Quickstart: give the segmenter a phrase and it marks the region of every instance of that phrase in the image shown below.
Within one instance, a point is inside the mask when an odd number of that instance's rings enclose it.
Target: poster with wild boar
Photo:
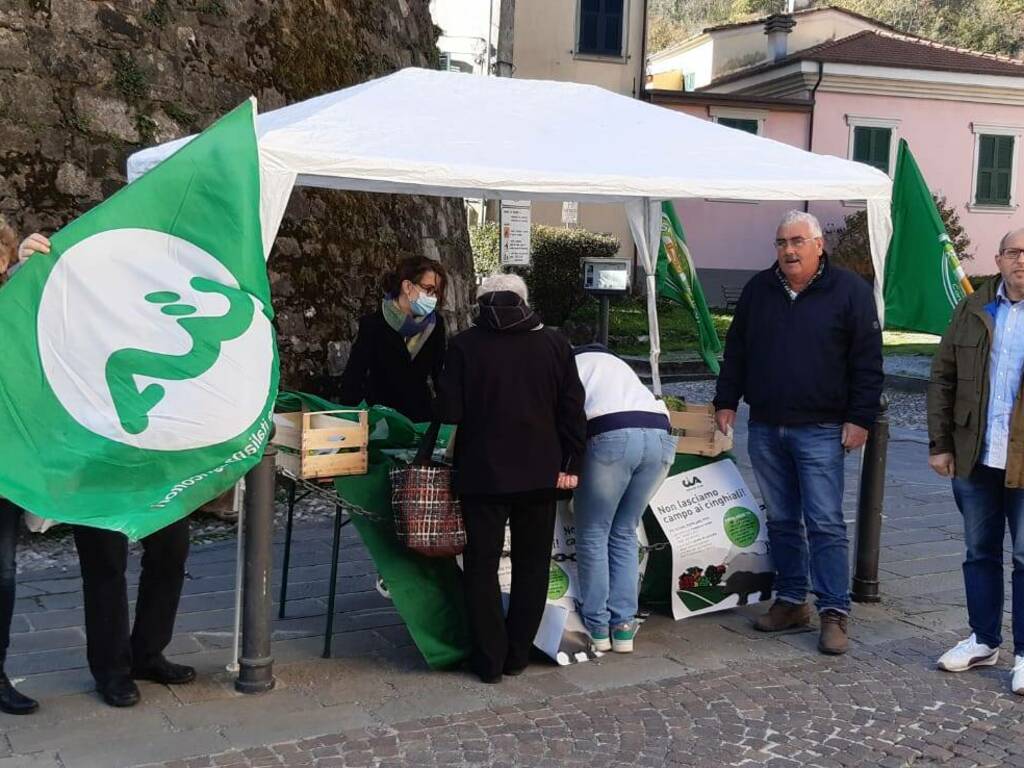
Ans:
[[[672,547],[672,578],[671,591],[673,616],[677,619],[771,599],[774,574],[769,552],[764,510],[749,490],[734,463],[727,458],[668,478],[649,504]]]

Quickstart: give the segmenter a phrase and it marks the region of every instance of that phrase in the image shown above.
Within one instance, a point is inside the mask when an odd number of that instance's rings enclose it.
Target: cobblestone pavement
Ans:
[[[516,766],[596,768],[600,766],[885,766],[1024,766],[1024,699],[1008,693],[1005,668],[954,675],[934,670],[934,658],[943,646],[931,639],[893,642],[836,659],[809,656],[782,663],[748,663],[737,669],[708,671],[678,678],[584,694],[573,694],[472,712],[403,722],[387,728],[359,729],[339,734],[161,764],[161,768],[312,766],[317,768],[427,766]]]

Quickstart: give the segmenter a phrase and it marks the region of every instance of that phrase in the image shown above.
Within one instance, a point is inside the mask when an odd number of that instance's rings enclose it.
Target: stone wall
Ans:
[[[5,0],[0,5],[0,211],[21,233],[55,230],[123,186],[126,157],[142,147],[198,131],[250,95],[257,95],[260,112],[370,79],[406,66],[434,67],[436,33],[425,0]],[[453,328],[466,327],[472,287],[472,263],[461,200],[295,190],[269,264],[282,360],[282,386],[333,395],[361,314],[378,304],[380,278],[401,257],[423,253],[441,260],[454,276],[448,316]]]

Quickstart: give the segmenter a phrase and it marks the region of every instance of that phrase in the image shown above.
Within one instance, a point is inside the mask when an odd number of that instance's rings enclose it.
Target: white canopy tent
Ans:
[[[261,155],[262,221],[265,252],[268,256],[294,184],[337,189],[495,199],[523,199],[625,204],[640,263],[646,274],[653,382],[658,393],[660,344],[656,306],[655,270],[663,200],[689,197],[752,200],[866,200],[877,304],[881,317],[883,264],[891,233],[890,207],[891,181],[885,174],[864,164],[813,153],[590,86],[571,83],[486,77],[412,68],[257,116],[257,132]],[[186,138],[138,152],[128,160],[128,179],[137,178],[190,140]]]

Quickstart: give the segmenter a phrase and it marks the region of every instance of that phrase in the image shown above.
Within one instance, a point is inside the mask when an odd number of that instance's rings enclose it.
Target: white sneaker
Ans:
[[[1015,694],[1024,695],[1024,655],[1017,655],[1015,658],[1015,664],[1012,671],[1011,689]]]
[[[992,648],[984,644],[977,642],[976,637],[973,633],[969,638],[960,642],[952,649],[943,654],[938,661],[938,667],[944,671],[953,672],[962,672],[980,666],[988,666],[995,665],[998,660],[998,648]],[[1024,674],[1022,674],[1022,683],[1024,683]]]

